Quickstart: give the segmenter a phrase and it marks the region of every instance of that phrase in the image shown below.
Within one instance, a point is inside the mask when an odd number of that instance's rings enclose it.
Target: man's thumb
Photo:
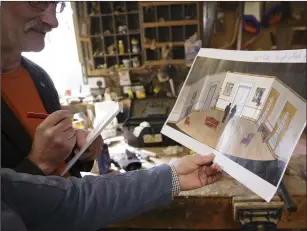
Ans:
[[[198,165],[205,165],[210,163],[214,160],[215,156],[215,155],[211,153],[212,154],[206,155],[195,154],[194,163]]]

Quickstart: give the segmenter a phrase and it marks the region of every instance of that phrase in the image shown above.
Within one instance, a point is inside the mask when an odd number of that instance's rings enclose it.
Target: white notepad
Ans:
[[[81,156],[92,143],[101,133],[112,121],[118,114],[120,111],[120,104],[112,101],[106,101],[102,103],[100,107],[104,108],[105,113],[99,117],[99,121],[95,127],[89,134],[86,139],[86,143],[83,147],[79,152],[75,153],[75,156],[70,160],[61,174],[61,176],[64,176]]]

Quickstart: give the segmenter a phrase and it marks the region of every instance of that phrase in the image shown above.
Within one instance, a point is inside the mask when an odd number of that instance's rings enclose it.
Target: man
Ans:
[[[229,103],[225,108],[224,113],[223,120],[222,118],[222,122],[223,124],[226,119],[230,111],[231,105],[231,103]]]
[[[233,118],[236,112],[236,104],[231,110],[229,117],[229,121]]]
[[[11,168],[18,172],[22,172],[37,175],[59,175],[65,167],[65,163],[73,156],[68,150],[81,148],[88,133],[80,130],[74,131],[70,119],[73,115],[66,111],[61,111],[58,95],[52,81],[46,72],[37,65],[21,56],[22,52],[35,51],[41,51],[44,47],[44,41],[46,33],[57,27],[58,23],[55,12],[62,12],[65,6],[65,2],[10,2],[2,2],[1,11],[1,114],[2,123],[1,134],[2,167]],[[75,176],[80,177],[80,171],[90,171],[94,160],[102,151],[102,140],[100,136],[89,148],[88,152],[77,162],[66,176]],[[27,112],[35,112],[52,114],[45,121],[27,118]]]
[[[1,204],[2,211],[1,218],[3,231],[14,230],[24,231],[29,230],[52,231],[56,230],[83,231],[95,231],[112,223],[127,219],[149,210],[170,204],[172,200],[179,192],[199,188],[216,182],[222,177],[218,165],[210,165],[214,159],[214,155],[204,156],[196,154],[183,157],[170,165],[165,164],[148,170],[142,170],[120,174],[109,174],[101,176],[86,176],[81,179],[71,177],[67,179],[55,176],[33,176],[26,174],[17,174],[11,170],[1,169],[2,199]]]

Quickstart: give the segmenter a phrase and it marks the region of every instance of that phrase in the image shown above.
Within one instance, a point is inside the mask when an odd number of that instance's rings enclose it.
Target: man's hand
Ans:
[[[185,191],[194,189],[202,187],[206,185],[215,183],[220,179],[222,175],[221,170],[218,165],[212,163],[215,157],[213,154],[205,156],[198,154],[190,155],[177,160],[173,164],[176,170],[180,184],[180,190]]]
[[[28,158],[34,163],[47,175],[53,172],[60,164],[64,162],[71,152],[75,145],[76,141],[75,130],[72,126],[72,122],[70,118],[74,115],[68,111],[60,110],[53,113],[49,116],[37,127],[33,143],[31,152]]]
[[[86,152],[82,154],[82,155],[79,159],[79,160],[84,161],[92,161],[98,158],[98,156],[102,153],[103,147],[103,140],[101,136],[98,136],[94,141],[88,148]],[[86,138],[90,132],[91,131],[77,130],[76,131],[76,136],[77,140],[76,147],[77,145],[76,150],[80,150],[85,144],[86,142]]]

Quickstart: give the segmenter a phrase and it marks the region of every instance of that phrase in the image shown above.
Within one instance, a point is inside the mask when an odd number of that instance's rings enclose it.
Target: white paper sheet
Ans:
[[[101,102],[100,108],[104,108],[104,114],[100,113],[99,120],[99,122],[95,125],[94,129],[90,132],[86,139],[86,143],[78,153],[75,153],[75,155],[69,162],[61,174],[61,176],[64,176],[75,163],[85,151],[91,144],[112,121],[117,115],[120,111],[120,106],[118,103],[111,101],[106,101],[102,103]]]
[[[174,107],[162,129],[162,133],[191,149],[201,154],[206,155],[213,152],[216,156],[215,162],[222,166],[223,170],[253,191],[267,201],[270,201],[275,194],[283,176],[293,151],[306,125],[306,94],[302,83],[306,83],[306,49],[300,50],[278,51],[242,51],[207,49],[201,49],[195,59]],[[225,113],[227,104],[229,107],[229,114]]]

